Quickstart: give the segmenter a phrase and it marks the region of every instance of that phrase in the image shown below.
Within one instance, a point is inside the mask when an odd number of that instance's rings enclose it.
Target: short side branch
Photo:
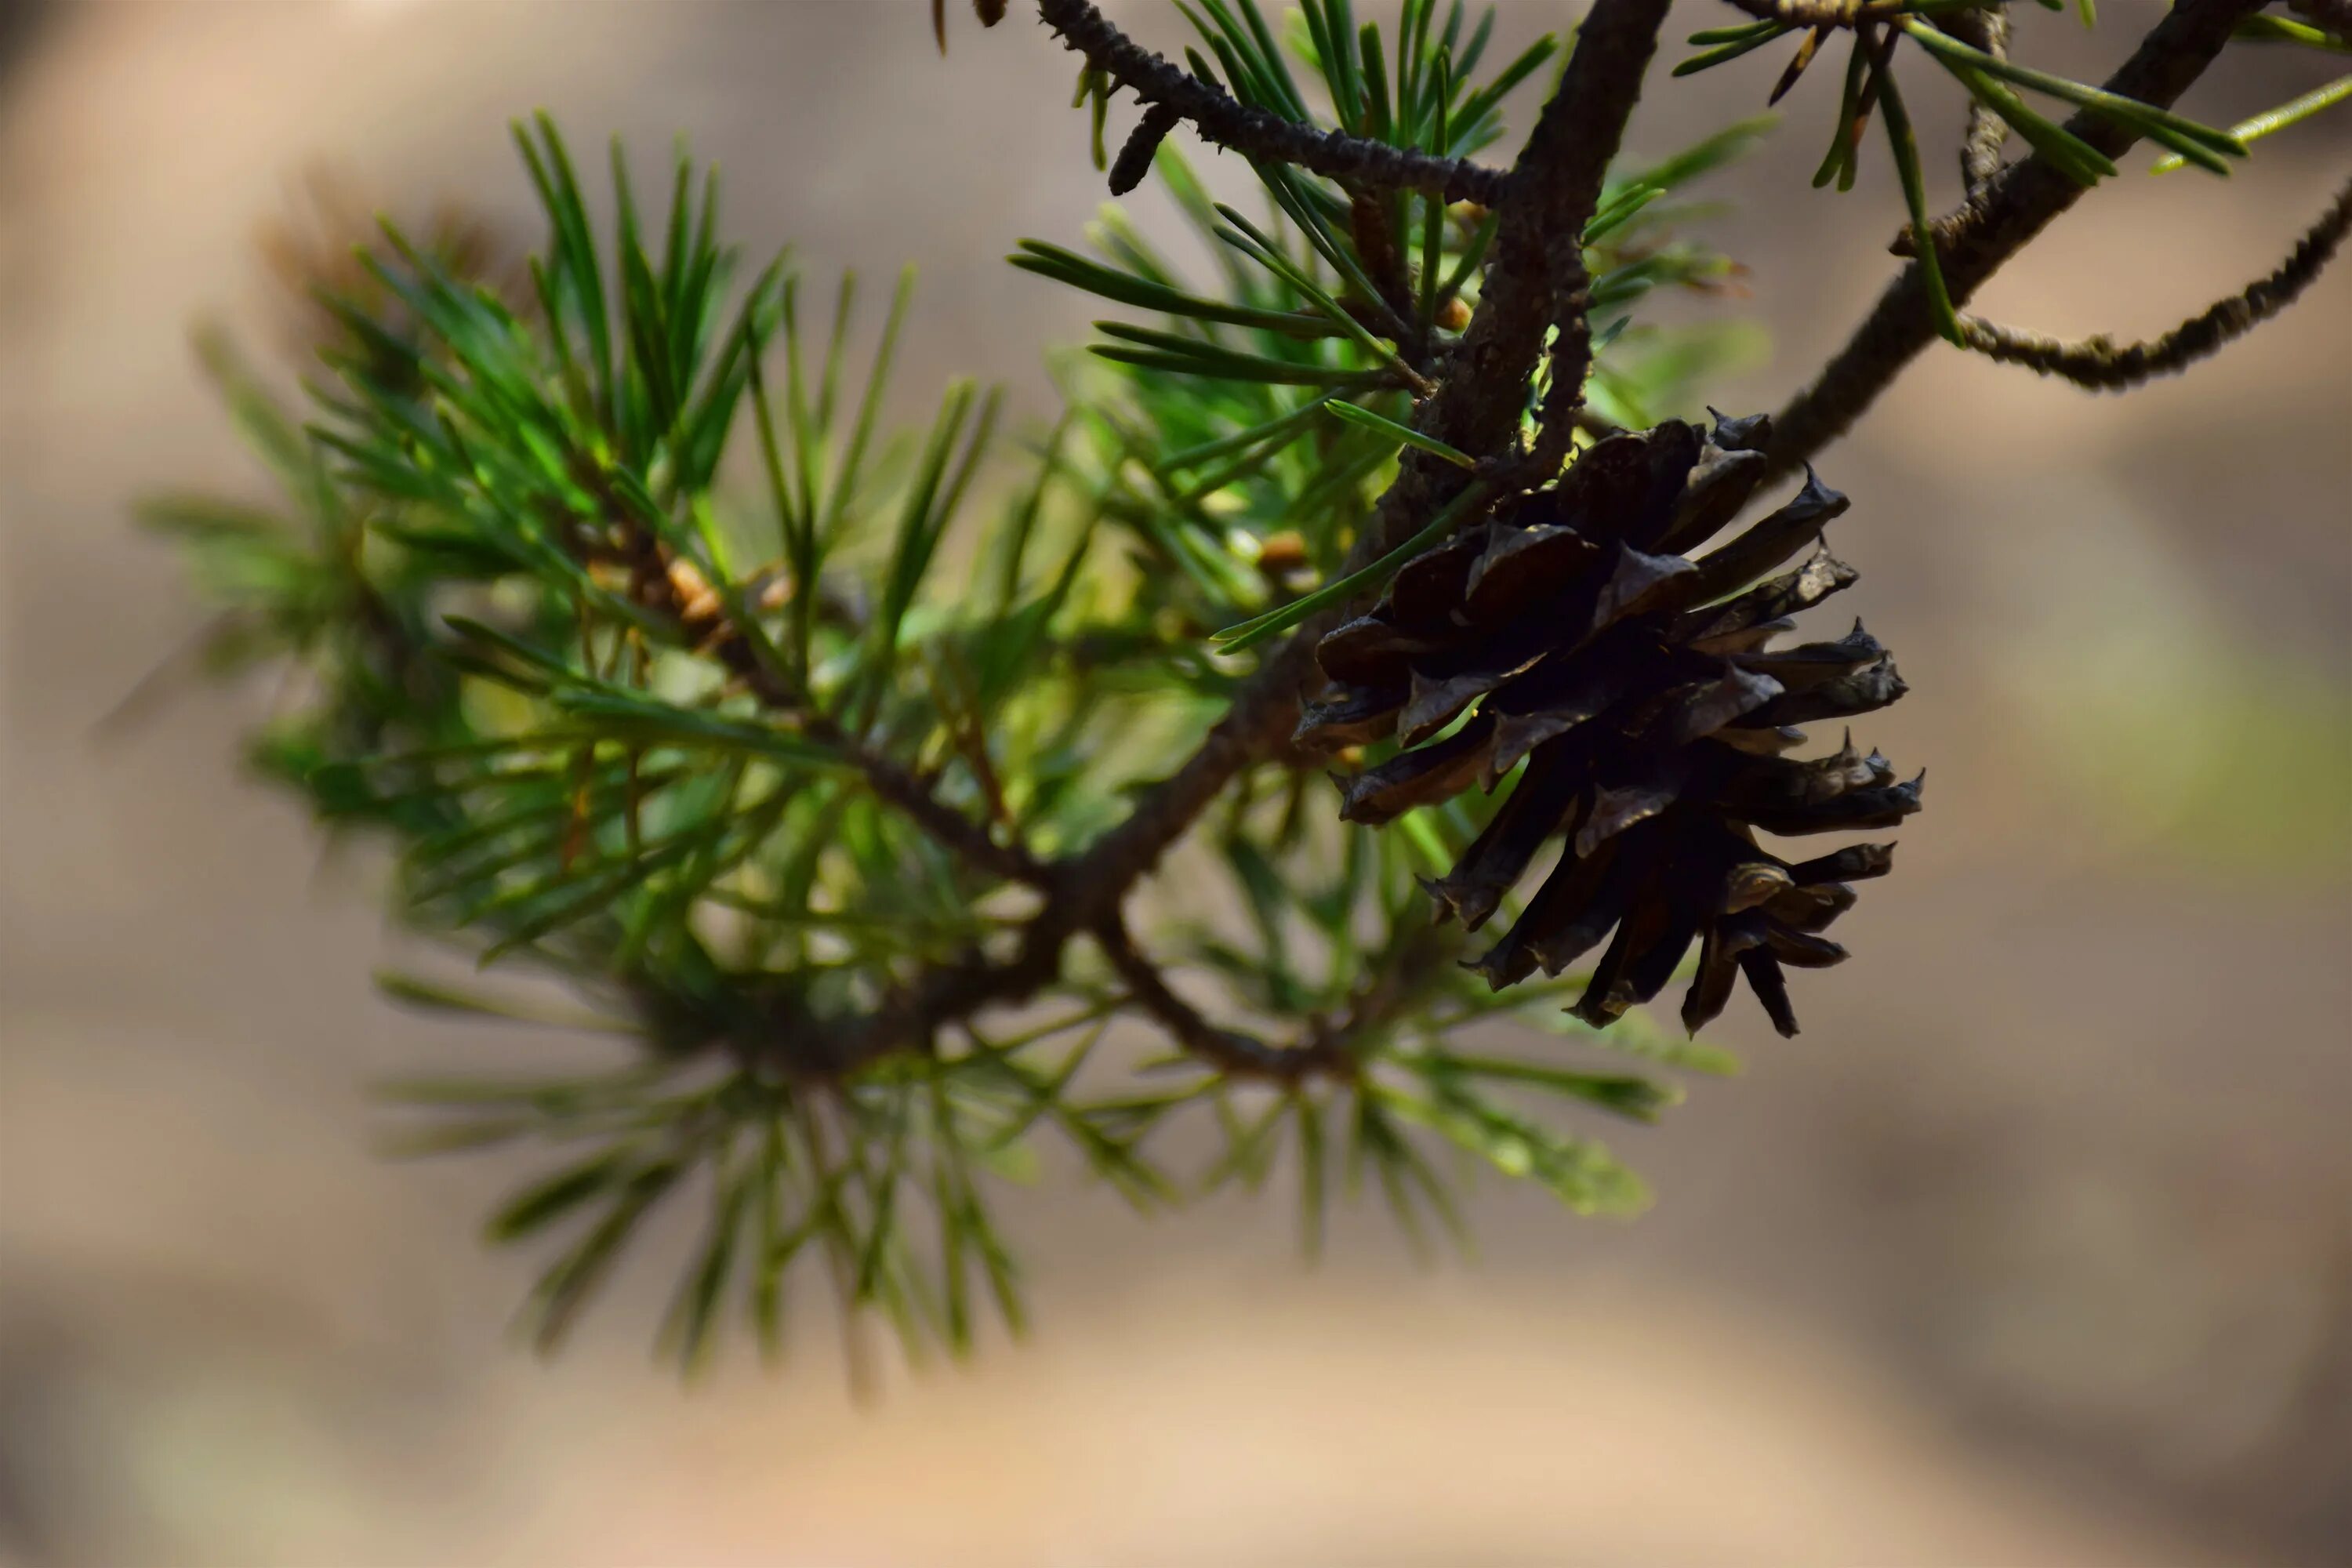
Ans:
[[[1298,164],[1315,173],[1372,189],[1407,189],[1440,195],[1448,202],[1469,200],[1493,206],[1503,196],[1504,173],[1462,160],[1441,158],[1308,126],[1243,105],[1222,89],[1201,80],[1128,37],[1088,0],[1038,0],[1039,17],[1071,49],[1082,53],[1094,67],[1153,107],[1171,110],[1193,124],[1205,140],[1254,159]]]
[[[2352,181],[2347,181],[2328,208],[2276,269],[2159,337],[2119,347],[2101,334],[2069,342],[1966,314],[1959,320],[1966,346],[1999,362],[2017,364],[2095,390],[2124,389],[2187,368],[2283,310],[2305,290],[2335,255],[2352,222]]]
[[[1002,879],[1039,888],[1049,884],[1045,867],[1021,846],[997,844],[984,826],[940,800],[926,778],[851,740],[828,720],[814,717],[803,725],[803,733],[834,748],[859,773],[875,795],[907,817],[937,843],[972,866]]]

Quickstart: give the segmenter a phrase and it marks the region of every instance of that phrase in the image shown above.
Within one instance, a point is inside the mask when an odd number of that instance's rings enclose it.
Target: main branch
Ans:
[[[1454,375],[1490,389],[1464,411],[1477,420],[1473,427],[1432,422],[1433,431],[1466,452],[1491,453],[1516,442],[1524,391],[1541,354],[1547,325],[1559,330],[1537,452],[1518,477],[1531,484],[1549,479],[1565,458],[1591,358],[1581,234],[1596,209],[1603,181],[1636,101],[1668,8],[1667,0],[1622,0],[1597,5],[1584,24],[1557,94],[1539,120],[1514,172],[1514,189],[1496,237],[1496,260],[1458,355]]]

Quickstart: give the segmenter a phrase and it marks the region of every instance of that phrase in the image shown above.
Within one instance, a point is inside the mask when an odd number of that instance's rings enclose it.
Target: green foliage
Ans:
[[[844,1045],[899,985],[1002,947],[1034,896],[911,816],[893,777],[996,845],[1044,858],[1082,847],[1117,820],[1123,784],[1164,772],[1235,678],[1202,636],[1244,617],[1287,626],[1365,579],[1312,587],[1344,554],[1402,448],[1424,356],[1475,292],[1492,220],[1411,196],[1360,216],[1335,185],[1268,165],[1264,220],[1214,202],[1172,146],[1158,153],[1162,183],[1220,257],[1218,287],[1197,290],[1114,208],[1092,230],[1096,258],[1032,240],[1013,264],[1142,312],[1066,371],[1071,405],[976,542],[964,535],[1000,416],[997,397],[956,383],[926,433],[885,431],[879,412],[911,296],[903,279],[872,347],[858,348],[856,279],[843,279],[818,331],[789,258],[751,274],[716,237],[717,187],[680,154],[658,224],[642,215],[616,146],[610,228],[598,235],[568,146],[543,118],[516,136],[549,221],[529,309],[514,307],[388,225],[365,262],[386,309],[329,298],[339,328],[300,425],[212,341],[206,360],[283,494],[278,511],[191,497],[151,507],[226,609],[206,659],[225,670],[267,657],[300,663],[315,694],[266,733],[257,752],[333,826],[390,835],[400,917],[494,963],[551,971],[589,1005],[553,1009],[433,979],[386,976],[385,994],[414,1007],[634,1037],[637,1065],[524,1084],[454,1079],[390,1086],[404,1152],[544,1142],[557,1162],[488,1221],[491,1241],[555,1247],[524,1315],[533,1342],[556,1346],[639,1230],[667,1210],[701,1207],[703,1234],[662,1335],[682,1365],[700,1365],[730,1310],[777,1344],[793,1264],[813,1258],[848,1309],[878,1312],[908,1344],[968,1348],[986,1310],[1021,1326],[1020,1277],[992,1208],[997,1182],[1031,1170],[1043,1137],[1145,1211],[1298,1161],[1310,1230],[1366,1170],[1409,1232],[1458,1231],[1459,1157],[1547,1186],[1579,1212],[1625,1212],[1642,1190],[1596,1143],[1548,1128],[1532,1100],[1646,1120],[1673,1097],[1647,1079],[1457,1052],[1454,1034],[1505,1011],[1431,927],[1414,881],[1478,828],[1458,806],[1377,839],[1324,820],[1319,776],[1263,768],[1225,805],[1218,849],[1264,940],[1238,946],[1174,910],[1159,931],[1225,1007],[1277,1029],[1308,1019],[1351,1065],[1328,1081],[1263,1087],[1202,1065],[1135,1092],[1095,1089],[1107,1024],[1133,1003],[1110,975],[1073,963],[1029,1009],[870,1057]],[[1409,144],[1471,149],[1495,139],[1502,96],[1556,52],[1548,39],[1478,86],[1487,29],[1412,5],[1392,67],[1373,27],[1315,63],[1340,121]],[[1729,157],[1761,127],[1616,182],[1591,237],[1599,290],[1622,319],[1655,288],[1711,282],[1728,264],[1669,235],[1657,196]],[[1601,371],[1629,420],[1692,400],[1685,379],[1651,370],[1694,338],[1623,329]],[[1206,41],[1238,80],[1290,103],[1300,89],[1249,16],[1210,3]],[[1226,1134],[1206,1173],[1184,1175],[1153,1152],[1166,1122],[1195,1114]],[[1717,1068],[1696,1048],[1661,1064]]]
[[[730,1315],[779,1348],[792,1279],[821,1274],[845,1317],[877,1314],[909,1348],[969,1349],[988,1313],[1022,1329],[1021,1275],[993,1204],[1056,1147],[1142,1212],[1293,1170],[1310,1250],[1334,1202],[1372,1184],[1415,1245],[1462,1232],[1460,1190],[1477,1170],[1538,1184],[1579,1213],[1628,1213],[1643,1188],[1582,1127],[1600,1116],[1647,1122],[1677,1097],[1654,1073],[1730,1071],[1724,1053],[1667,1037],[1637,1014],[1599,1035],[1559,1010],[1584,975],[1490,992],[1415,883],[1451,866],[1506,790],[1412,811],[1378,835],[1338,823],[1320,772],[1276,748],[1195,806],[1175,872],[1134,901],[1144,959],[1104,930],[1053,923],[1139,792],[1181,771],[1277,635],[1369,589],[1487,499],[1481,478],[1362,571],[1342,569],[1406,449],[1475,469],[1416,418],[1480,301],[1496,213],[1257,161],[1263,210],[1219,201],[1172,142],[1152,162],[1213,274],[1191,279],[1114,206],[1087,231],[1088,250],[1024,239],[1012,265],[1115,306],[1088,352],[1058,362],[1066,408],[1004,468],[999,397],[958,381],[923,429],[889,429],[881,410],[913,314],[909,275],[869,333],[853,276],[822,307],[787,256],[750,273],[719,237],[717,182],[679,153],[661,206],[644,208],[617,145],[601,226],[566,143],[543,116],[515,133],[548,227],[523,299],[489,288],[464,257],[384,226],[361,290],[321,294],[331,329],[297,416],[213,336],[199,346],[235,423],[277,486],[274,505],[180,496],[147,507],[217,607],[197,651],[218,674],[273,662],[299,677],[251,755],[331,827],[386,842],[399,919],[500,974],[479,984],[385,975],[388,996],[423,1010],[618,1037],[624,1064],[522,1083],[454,1077],[389,1086],[395,1147],[414,1153],[544,1143],[549,1166],[488,1219],[490,1241],[551,1248],[524,1322],[539,1346],[558,1345],[641,1229],[682,1208],[702,1216],[661,1342],[688,1369],[704,1364]],[[1192,72],[1255,110],[1391,147],[1458,158],[1497,143],[1506,101],[1561,55],[1549,37],[1489,69],[1493,16],[1405,0],[1387,32],[1340,0],[1304,0],[1281,39],[1253,0],[1196,0]],[[1598,431],[1697,410],[1701,384],[1751,342],[1738,322],[1669,331],[1642,318],[1660,289],[1719,289],[1738,268],[1685,232],[1705,212],[1672,199],[1769,129],[1752,119],[1663,160],[1612,170],[1581,236],[1595,348],[1582,409]],[[1923,0],[1887,20],[2053,160],[2086,177],[2113,168],[2023,106],[2020,88],[2087,105],[2206,163],[2233,139],[1974,52],[1931,25],[1951,5]],[[1825,179],[1850,183],[1860,126],[1883,112],[1918,231],[1927,225],[1914,136],[1891,74],[1856,43]],[[1189,1120],[1216,1134],[1205,1169],[1173,1169],[1165,1129]],[[1696,35],[1717,64],[1788,30],[1763,22]],[[1110,1024],[1160,1024],[1181,1049],[1141,1062]],[[1494,1046],[1507,1021],[1543,1026],[1578,1053]],[[1090,66],[1078,84],[1100,148],[1110,83]],[[571,1000],[526,999],[509,969],[555,981]],[[1630,1073],[1579,1058],[1595,1048],[1634,1058]]]

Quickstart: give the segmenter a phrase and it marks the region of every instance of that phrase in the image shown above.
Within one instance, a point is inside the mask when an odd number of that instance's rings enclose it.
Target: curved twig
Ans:
[[[2276,269],[2157,338],[2119,346],[2102,334],[2068,342],[1968,315],[1959,318],[1965,346],[1999,362],[2017,364],[2095,390],[2118,390],[2183,370],[2277,314],[2302,293],[2332,258],[2352,223],[2352,181],[2346,182],[2328,208]]]

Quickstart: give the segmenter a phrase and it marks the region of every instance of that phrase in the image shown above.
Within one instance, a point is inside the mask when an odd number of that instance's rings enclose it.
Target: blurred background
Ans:
[[[0,1563],[29,1564],[2303,1564],[2352,1561],[2352,272],[2210,364],[2119,403],[1949,353],[1931,353],[1822,466],[1858,502],[1834,542],[1865,574],[1857,606],[1900,651],[1913,694],[1864,737],[1931,771],[1932,795],[1852,938],[1861,962],[1806,984],[1800,1040],[1737,1008],[1724,1037],[1748,1062],[1650,1130],[1600,1129],[1656,1186],[1656,1209],[1632,1225],[1578,1222],[1536,1193],[1486,1193],[1478,1260],[1417,1271],[1375,1212],[1355,1215],[1319,1269],[1296,1261],[1287,1204],[1225,1202],[1141,1226],[1104,1194],[1053,1184],[1007,1207],[1032,1262],[1038,1333],[853,1407],[822,1325],[772,1374],[740,1347],[690,1390],[646,1353],[686,1228],[642,1251],[562,1359],[535,1363],[504,1331],[530,1260],[481,1251],[475,1226],[513,1164],[394,1165],[370,1152],[370,1079],[561,1048],[394,1013],[367,984],[387,946],[364,855],[325,859],[299,811],[240,779],[236,738],[268,692],[192,690],[119,735],[96,721],[199,624],[172,555],[128,526],[131,500],[164,485],[262,493],[186,347],[200,317],[267,347],[277,305],[254,237],[321,161],[397,211],[459,197],[534,241],[504,121],[543,104],[584,144],[618,131],[650,159],[678,132],[727,171],[727,227],[756,252],[790,241],[815,271],[919,262],[926,279],[899,387],[912,409],[950,373],[1002,377],[1029,416],[1051,412],[1038,350],[1083,334],[1088,302],[1002,265],[1015,237],[1072,240],[1100,199],[1063,54],[1027,22],[982,34],[958,5],[943,63],[917,0],[0,0]],[[2156,331],[2275,264],[2352,163],[2343,121],[2279,136],[2230,182],[2126,169],[1988,290],[1987,312],[2058,333]],[[1751,300],[1692,300],[1690,312],[1756,311],[1773,346],[1708,399],[1730,411],[1776,406],[1875,297],[1901,205],[1881,158],[1842,201],[1807,189],[1830,107],[1808,81],[1711,236],[1748,264]],[[1630,145],[1654,155],[1759,106],[1778,62],[1764,56],[1692,83],[1655,82]],[[2035,60],[2095,77],[2158,13],[2147,0],[2110,0],[2100,33],[2024,7]],[[2224,124],[2330,74],[2259,54],[2224,68],[2185,107]],[[1565,0],[1510,0],[1504,42],[1570,21]],[[1182,26],[1162,0],[1108,7],[1161,47]],[[1914,111],[1944,137],[1958,108],[1932,93]]]

